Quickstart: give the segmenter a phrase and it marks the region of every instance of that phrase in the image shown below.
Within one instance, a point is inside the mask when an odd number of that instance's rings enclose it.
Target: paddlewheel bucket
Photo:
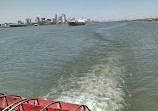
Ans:
[[[0,92],[0,111],[90,111],[89,108],[85,105],[80,105],[68,103],[57,101],[51,101],[40,99],[35,99],[33,98],[29,99],[18,96],[10,95],[1,94]]]

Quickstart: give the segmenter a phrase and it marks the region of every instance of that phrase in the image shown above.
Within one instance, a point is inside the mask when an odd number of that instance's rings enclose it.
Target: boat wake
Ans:
[[[126,105],[125,100],[125,95],[126,95],[123,89],[125,83],[124,78],[125,74],[124,73],[124,68],[120,63],[121,54],[120,53],[118,47],[117,41],[106,38],[101,34],[96,32],[94,35],[99,41],[95,41],[97,45],[85,51],[86,52],[80,55],[82,56],[73,61],[73,65],[72,63],[67,65],[67,67],[63,69],[62,73],[58,81],[58,85],[49,92],[44,98],[45,99],[51,99],[54,97],[56,98],[53,98],[57,101],[61,101],[78,104],[84,104],[88,106],[92,111],[122,111]]]
[[[55,93],[60,92],[60,96],[58,96],[55,100],[78,104],[84,104],[88,106],[92,111],[114,111],[119,110],[119,111],[123,110],[125,102],[124,101],[124,92],[122,88],[122,84],[124,84],[123,76],[122,72],[123,68],[118,67],[115,60],[116,56],[119,56],[116,54],[108,54],[112,57],[110,57],[106,59],[102,59],[100,60],[100,64],[97,64],[91,67],[91,69],[85,73],[79,74],[82,76],[75,76],[77,72],[72,73],[67,80],[65,82],[64,78],[60,78],[57,88],[58,89],[51,89],[53,90],[44,97],[46,99],[52,98]]]
[[[129,24],[127,23],[123,23],[121,24],[117,25],[119,24],[111,26],[104,28],[106,27],[100,28],[98,29],[101,30],[106,30],[116,28],[121,27]]]

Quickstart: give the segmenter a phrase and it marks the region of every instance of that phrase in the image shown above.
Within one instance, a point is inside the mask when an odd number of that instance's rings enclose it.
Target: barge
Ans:
[[[9,27],[25,27],[27,25],[25,24],[9,24]]]

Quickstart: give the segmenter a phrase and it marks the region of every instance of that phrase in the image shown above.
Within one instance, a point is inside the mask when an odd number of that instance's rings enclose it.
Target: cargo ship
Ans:
[[[9,95],[1,94],[0,92],[0,111],[90,111],[90,109],[85,105],[80,105],[68,103],[63,102],[59,101],[50,101],[42,99],[26,98],[19,96]]]
[[[80,19],[77,21],[73,21],[75,20],[67,22],[69,26],[74,26],[85,25],[86,24],[86,20],[84,19]]]
[[[71,26],[76,26],[81,25],[85,25],[85,22],[68,22],[68,25]]]

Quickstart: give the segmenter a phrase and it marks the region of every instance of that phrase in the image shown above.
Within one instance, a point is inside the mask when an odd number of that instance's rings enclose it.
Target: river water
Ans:
[[[93,111],[157,111],[158,107],[157,103],[158,101],[158,27],[158,23],[146,22],[113,22],[109,23],[88,23],[84,26],[70,27],[66,25],[57,25],[33,27],[11,28],[0,28],[0,92],[9,95],[17,95],[30,98],[39,98],[51,100],[56,100],[79,104],[85,104]]]

